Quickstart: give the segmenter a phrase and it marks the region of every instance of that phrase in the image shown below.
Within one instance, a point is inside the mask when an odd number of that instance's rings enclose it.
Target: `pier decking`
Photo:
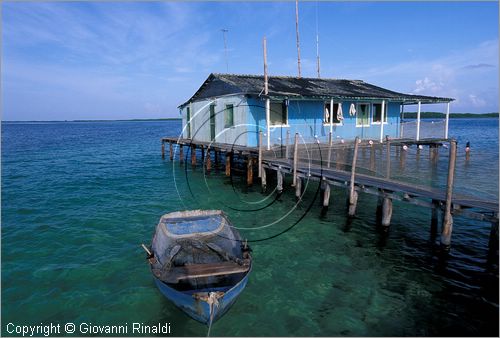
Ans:
[[[450,247],[453,216],[458,215],[476,220],[492,222],[490,242],[498,247],[498,201],[453,192],[453,177],[455,173],[456,145],[455,140],[437,139],[414,140],[408,139],[386,139],[383,143],[357,139],[353,142],[301,143],[297,133],[293,145],[288,134],[285,144],[275,146],[270,151],[262,147],[247,147],[222,143],[193,141],[188,139],[166,137],[162,139],[162,156],[165,157],[165,144],[169,144],[170,160],[174,159],[174,144],[178,145],[178,151],[180,162],[186,161],[188,156],[184,155],[183,148],[187,147],[191,152],[191,165],[196,166],[196,149],[200,149],[202,160],[207,169],[211,169],[211,151],[215,161],[218,165],[221,153],[225,156],[225,167],[227,176],[231,175],[231,165],[233,157],[237,156],[246,163],[248,185],[253,185],[253,170],[257,168],[263,190],[267,187],[267,172],[274,172],[277,178],[277,189],[279,193],[283,190],[284,175],[292,175],[296,198],[301,199],[303,194],[303,180],[320,181],[322,192],[323,206],[328,208],[330,196],[330,186],[344,187],[347,191],[348,209],[349,216],[355,215],[359,192],[378,196],[378,212],[380,224],[387,229],[390,225],[393,199],[432,209],[431,232],[437,232],[438,210],[443,212],[441,242],[446,249]],[[408,147],[416,147],[416,159],[428,162],[430,166],[437,166],[440,147],[447,147],[448,159],[446,184],[441,189],[417,182],[408,182],[401,178],[401,173],[405,167]],[[424,155],[424,146],[429,148],[428,156]],[[398,169],[397,175],[390,170]]]

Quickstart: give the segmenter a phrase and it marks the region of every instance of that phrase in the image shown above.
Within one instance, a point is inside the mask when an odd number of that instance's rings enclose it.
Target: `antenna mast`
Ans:
[[[229,73],[228,62],[227,49],[227,45],[226,34],[228,31],[228,29],[221,29],[222,33],[223,33],[224,47],[224,51],[226,66],[226,72]]]
[[[320,63],[319,46],[319,39],[318,20],[318,2],[316,2],[316,38],[317,56],[317,77],[320,78]]]
[[[298,63],[298,76],[300,79],[301,75],[301,70],[300,51],[299,35],[298,16],[298,0],[296,0],[296,41],[297,45]]]

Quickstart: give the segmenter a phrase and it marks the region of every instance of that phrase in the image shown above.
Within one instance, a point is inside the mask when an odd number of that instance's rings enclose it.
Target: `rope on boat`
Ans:
[[[205,300],[209,306],[209,313],[210,311],[209,318],[209,326],[208,330],[207,337],[210,336],[210,332],[215,312],[215,309],[219,307],[219,303],[218,299],[224,296],[224,292],[209,292],[208,296]]]

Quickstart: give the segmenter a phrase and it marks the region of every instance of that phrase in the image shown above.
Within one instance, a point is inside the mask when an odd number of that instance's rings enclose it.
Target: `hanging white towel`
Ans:
[[[337,114],[337,118],[340,122],[341,121],[345,118],[343,117],[342,104],[340,103],[338,105]]]
[[[354,103],[351,103],[349,113],[350,116],[354,116],[356,114],[356,110],[355,105]]]

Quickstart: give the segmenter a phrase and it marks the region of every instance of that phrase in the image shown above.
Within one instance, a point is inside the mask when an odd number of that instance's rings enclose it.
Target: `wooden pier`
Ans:
[[[321,186],[323,207],[327,208],[330,202],[330,186],[343,187],[346,191],[349,217],[355,217],[359,193],[374,195],[378,198],[377,217],[379,223],[387,230],[390,226],[394,200],[401,201],[431,209],[431,232],[436,233],[437,229],[439,211],[442,211],[441,244],[447,251],[450,247],[453,224],[453,217],[458,215],[477,220],[491,222],[490,246],[495,246],[498,250],[498,202],[474,197],[453,192],[457,144],[455,140],[435,139],[429,140],[387,139],[382,143],[357,139],[353,142],[321,144],[300,144],[296,133],[293,144],[287,144],[292,138],[287,133],[286,144],[267,150],[262,146],[257,147],[248,147],[221,143],[193,141],[189,139],[183,139],[166,137],[162,139],[162,157],[165,158],[165,143],[169,144],[170,161],[174,159],[175,146],[179,147],[178,151],[180,163],[185,163],[183,147],[191,150],[191,166],[196,167],[196,150],[200,149],[205,168],[208,172],[211,168],[211,152],[214,152],[214,160],[218,164],[220,158],[225,158],[225,174],[229,177],[232,173],[232,165],[237,156],[246,171],[247,184],[252,186],[256,169],[264,192],[267,187],[267,178],[270,172],[275,172],[278,193],[282,193],[285,175],[290,175],[297,199],[302,199],[303,180],[317,181]],[[424,156],[432,163],[436,163],[439,157],[439,148],[445,146],[449,148],[446,189],[439,189],[391,179],[391,156],[393,149],[399,161],[399,166],[405,166],[406,150],[408,146],[416,146],[416,160],[424,159],[423,147],[428,147],[430,156]],[[365,156],[369,152],[369,161],[365,165],[373,169],[378,161],[384,160],[385,170],[384,175],[370,175],[358,163],[361,151]],[[262,144],[262,134],[258,137]]]

